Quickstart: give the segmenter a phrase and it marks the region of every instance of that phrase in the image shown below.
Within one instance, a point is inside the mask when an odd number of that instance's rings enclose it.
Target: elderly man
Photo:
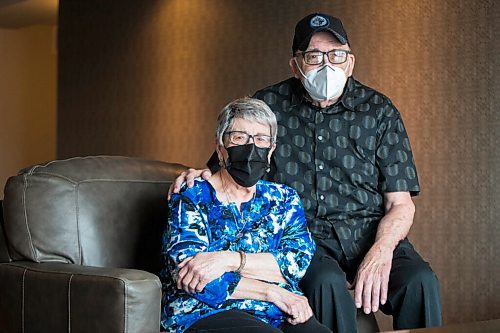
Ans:
[[[265,101],[277,116],[278,128],[277,148],[272,160],[272,167],[267,179],[293,186],[301,197],[310,229],[317,245],[317,251],[301,283],[302,288],[320,322],[337,332],[356,332],[356,308],[362,308],[365,313],[375,312],[380,308],[384,313],[392,315],[394,329],[416,328],[441,325],[441,307],[438,281],[430,266],[420,257],[406,237],[413,222],[415,208],[411,196],[418,194],[420,189],[409,141],[400,113],[387,97],[355,80],[352,76],[355,60],[346,33],[340,20],[329,15],[314,13],[297,22],[292,48],[292,57],[289,62],[294,77],[256,92],[255,97]],[[184,179],[191,185],[195,176],[209,177],[211,173],[191,170],[178,178],[172,189],[176,192]],[[348,288],[354,288],[354,300],[349,292]]]

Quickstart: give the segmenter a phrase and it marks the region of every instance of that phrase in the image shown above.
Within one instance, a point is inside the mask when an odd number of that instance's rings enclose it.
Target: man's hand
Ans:
[[[362,307],[365,314],[378,311],[379,305],[385,304],[387,300],[389,277],[392,264],[393,252],[389,247],[385,247],[375,244],[368,252],[358,269],[354,284],[354,298],[357,309]]]
[[[389,277],[391,269],[393,256],[393,252],[400,240],[404,239],[407,235],[413,222],[415,208],[409,192],[389,192],[384,194],[385,215],[380,222],[377,231],[375,243],[365,256],[361,264],[358,269],[354,283],[354,298],[357,309],[363,307],[364,313],[376,312],[380,304],[384,305],[387,300]]]
[[[200,252],[194,256],[186,259],[178,265],[179,270],[177,278],[177,288],[190,293],[201,292],[208,283],[221,276],[227,271],[231,271],[239,267],[240,261],[240,254],[237,252]]]
[[[194,184],[194,179],[200,177],[201,177],[207,181],[212,175],[209,169],[196,170],[191,168],[186,171],[182,172],[176,179],[173,184],[169,188],[167,197],[170,201],[172,193],[178,193],[183,183],[186,182],[188,187],[191,188]]]
[[[288,315],[286,319],[290,324],[294,325],[303,323],[310,319],[314,315],[306,297],[304,296],[298,295],[288,291],[285,289],[275,285],[271,285],[268,290],[268,301],[274,304],[282,311]]]

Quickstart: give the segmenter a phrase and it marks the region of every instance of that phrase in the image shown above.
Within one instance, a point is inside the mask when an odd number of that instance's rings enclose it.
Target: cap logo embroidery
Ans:
[[[317,15],[310,20],[310,25],[313,29],[314,28],[320,27],[328,25],[328,21],[325,17]]]

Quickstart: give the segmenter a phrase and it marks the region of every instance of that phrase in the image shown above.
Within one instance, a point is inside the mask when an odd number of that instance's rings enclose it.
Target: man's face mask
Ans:
[[[257,147],[252,143],[249,144],[233,146],[226,148],[228,154],[228,158],[225,167],[234,180],[240,185],[246,187],[253,187],[261,177],[269,170],[270,166],[268,159],[268,156],[271,148],[261,148]]]
[[[296,64],[300,72],[304,79],[303,84],[312,99],[319,101],[330,100],[340,97],[343,92],[347,79],[347,77],[343,69],[326,64],[317,68],[313,69],[305,74],[302,71],[296,59],[295,60]]]

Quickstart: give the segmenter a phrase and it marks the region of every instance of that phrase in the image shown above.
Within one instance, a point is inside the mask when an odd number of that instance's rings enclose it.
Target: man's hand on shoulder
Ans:
[[[200,177],[206,180],[208,180],[212,175],[209,169],[205,169],[197,170],[191,168],[187,170],[182,172],[175,180],[169,188],[167,197],[169,201],[173,193],[178,193],[183,183],[186,182],[187,186],[191,188],[194,184],[194,179]]]

